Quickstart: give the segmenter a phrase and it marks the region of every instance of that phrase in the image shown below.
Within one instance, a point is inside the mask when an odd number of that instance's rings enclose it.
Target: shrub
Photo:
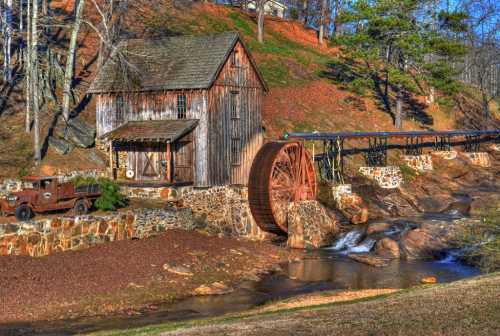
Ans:
[[[85,185],[98,184],[100,188],[101,192],[101,196],[97,198],[94,204],[97,209],[105,211],[112,211],[117,209],[126,205],[126,201],[124,196],[120,193],[120,189],[118,185],[113,181],[109,179],[105,178],[101,178],[97,179],[93,177],[81,177],[81,176],[73,179],[72,181],[75,185],[77,187]]]
[[[483,215],[480,222],[476,223],[477,222],[465,226],[459,238],[458,245],[465,248],[465,257],[469,262],[478,266],[485,272],[494,272],[500,270],[500,215],[498,210],[491,210]]]

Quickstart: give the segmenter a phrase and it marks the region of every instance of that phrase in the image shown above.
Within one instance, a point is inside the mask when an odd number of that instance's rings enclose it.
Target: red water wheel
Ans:
[[[301,142],[280,142],[276,141],[265,144],[257,154],[251,168],[249,182],[249,201],[252,214],[260,228],[265,231],[283,235],[288,232],[287,219],[287,210],[290,203],[295,201],[316,199],[316,178],[313,161],[309,153]]]

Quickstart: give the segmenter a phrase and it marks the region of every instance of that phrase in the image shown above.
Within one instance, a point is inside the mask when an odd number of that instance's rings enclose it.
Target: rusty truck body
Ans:
[[[57,177],[30,177],[25,179],[25,183],[32,186],[17,192],[13,192],[0,200],[0,214],[6,216],[11,215],[15,215],[18,220],[23,221],[29,220],[36,214],[59,210],[73,210],[75,214],[79,215],[87,213],[92,206],[94,201],[101,195],[99,185],[95,184],[76,186],[71,182],[60,182]]]

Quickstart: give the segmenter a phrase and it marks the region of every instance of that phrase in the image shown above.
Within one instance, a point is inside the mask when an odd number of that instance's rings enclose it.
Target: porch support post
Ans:
[[[114,181],[115,178],[114,173],[113,151],[113,140],[110,140],[109,147],[109,157],[110,167],[111,177]]]
[[[172,179],[171,178],[172,174],[171,169],[172,165],[171,160],[171,143],[169,142],[167,142],[166,155],[166,180],[170,183]]]

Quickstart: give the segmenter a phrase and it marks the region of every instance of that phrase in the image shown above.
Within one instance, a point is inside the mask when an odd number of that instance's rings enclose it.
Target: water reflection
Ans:
[[[323,251],[319,251],[306,256],[301,260],[295,261],[285,265],[286,271],[290,278],[303,282],[330,282],[335,289],[359,289],[382,288],[407,288],[419,284],[422,278],[430,276],[436,277],[440,283],[453,281],[480,274],[477,269],[460,263],[456,261],[443,262],[435,261],[411,261],[395,260],[386,267],[378,268],[355,262],[343,256]]]

